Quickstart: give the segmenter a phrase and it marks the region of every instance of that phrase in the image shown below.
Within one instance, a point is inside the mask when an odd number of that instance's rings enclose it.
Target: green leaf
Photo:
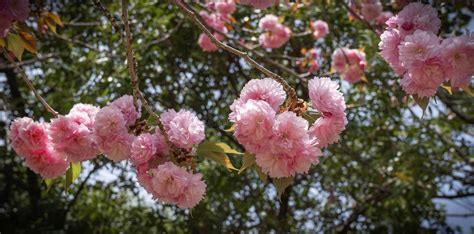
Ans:
[[[46,186],[46,193],[48,193],[55,181],[55,179],[45,179],[43,180]]]
[[[267,174],[266,176],[266,174],[262,172],[261,168],[259,166],[255,165],[255,168],[257,173],[259,177],[264,183],[267,182],[268,176]]]
[[[293,183],[294,177],[284,177],[280,178],[275,178],[273,179],[273,183],[277,191],[278,197],[280,200],[281,198],[281,196],[287,187]]]
[[[244,154],[240,152],[231,148],[230,146],[222,142],[217,142],[205,141],[198,146],[197,151],[199,155],[199,151],[201,151],[206,152],[204,151],[211,152],[221,153],[232,154]]]
[[[7,38],[7,40],[8,44],[7,49],[13,53],[18,60],[20,60],[22,59],[22,55],[24,51],[23,41],[21,37],[15,34],[9,34]]]
[[[229,170],[233,170],[238,171],[238,170],[232,163],[227,155],[223,153],[214,152],[208,151],[209,152],[197,154],[202,157],[207,158],[216,162],[224,166]]]
[[[79,163],[71,163],[69,168],[66,173],[65,188],[66,192],[67,191],[70,185],[76,180],[79,175],[81,171],[81,164]]]
[[[321,115],[319,113],[311,111],[306,111],[307,112],[303,113],[303,116],[302,117],[308,121],[310,125],[314,123]]]
[[[255,156],[251,154],[246,152],[243,157],[242,160],[242,165],[238,172],[238,174],[240,174],[248,168],[252,166],[255,162]]]

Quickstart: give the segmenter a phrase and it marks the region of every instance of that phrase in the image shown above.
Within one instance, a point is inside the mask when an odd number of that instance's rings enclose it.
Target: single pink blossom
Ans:
[[[434,56],[439,52],[440,44],[440,39],[436,35],[431,32],[417,30],[411,35],[407,36],[403,42],[399,46],[400,61],[403,67],[407,69],[416,61],[422,61]]]
[[[218,48],[205,33],[201,33],[198,40],[198,44],[203,51],[206,52],[213,52],[218,50]]]
[[[23,157],[27,157],[30,153],[30,149],[29,145],[25,143],[25,142],[22,138],[23,133],[34,121],[30,118],[26,117],[22,117],[24,118],[16,118],[13,122],[10,127],[9,137],[13,148],[17,154]]]
[[[114,107],[120,110],[126,123],[126,126],[131,126],[135,124],[136,120],[140,118],[141,114],[140,110],[141,108],[141,103],[138,99],[137,101],[138,107],[138,111],[136,107],[135,109],[133,97],[129,95],[125,95],[115,100],[109,105],[112,107]]]
[[[106,106],[101,109],[96,115],[94,125],[94,134],[100,136],[107,137],[122,133],[127,132],[126,122],[121,112],[117,107],[113,106]]]
[[[272,135],[272,130],[276,113],[267,102],[259,100],[249,100],[236,110],[235,117],[236,128],[234,134],[238,141],[251,153],[256,153],[261,151],[268,147],[268,141]]]
[[[329,29],[328,25],[325,21],[319,20],[315,20],[317,21],[311,22],[311,28],[312,28],[314,32],[313,33],[314,38],[317,39],[323,38],[329,33]]]
[[[155,169],[150,170],[152,190],[154,198],[160,201],[177,205],[181,208],[191,208],[197,205],[202,199],[206,189],[206,185],[202,179],[202,174],[198,173],[194,174],[187,172],[185,168],[176,166],[176,165],[170,162],[166,162]]]
[[[275,30],[278,25],[280,25],[279,20],[277,16],[270,14],[268,14],[261,18],[258,25],[261,30],[266,31],[271,31]]]
[[[253,79],[248,82],[243,88],[240,95],[240,100],[245,103],[249,100],[261,100],[266,102],[276,111],[280,110],[280,105],[282,105],[286,98],[286,94],[284,90],[282,85],[270,78],[265,78],[263,79]]]
[[[219,13],[225,15],[230,15],[235,12],[236,8],[236,6],[234,0],[222,0],[220,1],[216,1],[215,4],[215,10]]]
[[[321,78],[317,78],[310,80],[308,84],[309,90],[309,96],[311,100],[313,107],[317,110],[323,113],[330,113],[335,114],[344,112],[346,106],[343,95],[339,90],[339,86],[334,80],[333,82],[330,78]]]
[[[398,75],[403,75],[406,70],[401,64],[399,58],[399,46],[402,40],[399,33],[397,29],[389,29],[384,31],[380,37],[382,39],[378,45],[380,50],[381,50],[380,54]]]
[[[391,18],[386,22],[389,27],[394,28],[399,30],[401,36],[404,37],[411,34],[417,30],[428,31],[437,34],[439,29],[441,25],[441,22],[438,16],[436,9],[429,5],[426,5],[419,2],[412,2],[404,7],[397,15]]]
[[[266,32],[260,35],[259,40],[260,45],[264,48],[279,48],[285,44],[289,39],[291,35],[291,30],[283,25],[277,25],[275,29],[272,31]]]
[[[90,129],[92,129],[94,124],[95,119],[95,115],[99,112],[100,108],[89,104],[84,104],[80,103],[74,105],[66,116],[72,118],[75,122],[79,124],[83,124],[89,128]]]
[[[345,71],[347,63],[347,59],[346,57],[349,49],[345,48],[338,48],[333,52],[332,57],[332,61],[331,65],[333,69],[337,72],[341,73]]]
[[[78,162],[88,160],[93,158],[99,153],[96,145],[93,138],[92,130],[86,127],[85,125],[76,123],[74,119],[64,116],[59,116],[59,117],[52,119],[49,130],[49,133],[54,147],[57,152],[65,155],[69,161]]]
[[[455,37],[448,38],[442,41],[440,52],[443,60],[446,64],[446,74],[450,80],[452,88],[461,88],[469,85],[472,78],[474,74],[474,34]]]
[[[318,118],[311,128],[309,130],[309,134],[316,139],[318,148],[322,148],[331,144],[335,143],[339,140],[339,136],[345,128],[347,121],[346,115],[343,113],[336,114],[328,115]]]
[[[156,144],[156,140],[152,135],[148,133],[144,133],[135,138],[132,144],[131,152],[131,156],[130,158],[132,162],[136,165],[139,165],[145,163],[152,158],[153,155],[156,154],[157,150]]]
[[[97,145],[99,149],[106,157],[115,162],[117,162],[128,159],[130,157],[131,153],[132,144],[134,140],[134,136],[126,132],[123,132],[112,135],[106,136],[95,135],[94,138]]]
[[[274,5],[278,3],[279,0],[240,0],[240,4],[246,5],[250,5],[257,8],[263,9]]]
[[[47,147],[39,150],[37,150],[27,157],[25,162],[28,168],[29,168],[33,171],[38,174],[43,178],[52,179],[59,177],[65,174],[69,166],[69,163],[64,155],[55,151],[51,146]]]
[[[362,3],[361,13],[365,20],[370,21],[374,19],[379,16],[382,12],[383,8],[381,3],[377,0],[378,1],[367,1]]]
[[[424,60],[420,60],[413,62],[406,73],[403,78],[400,82],[403,90],[407,93],[411,95],[417,95],[419,98],[433,96],[436,92],[438,87],[448,78],[445,73],[446,67],[445,61],[444,63],[439,56],[435,56]]]
[[[206,137],[204,132],[205,126],[203,122],[199,120],[195,113],[187,110],[181,110],[177,112],[171,109],[164,112],[161,116],[163,125],[165,129],[169,140],[177,146],[181,148],[189,150],[193,145],[198,144]]]

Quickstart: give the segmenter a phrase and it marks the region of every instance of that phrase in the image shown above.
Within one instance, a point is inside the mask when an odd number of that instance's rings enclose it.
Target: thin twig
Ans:
[[[340,1],[345,8],[356,18],[362,22],[367,26],[367,28],[374,32],[375,34],[380,35],[374,27],[367,21],[360,16],[352,9],[351,8],[345,1],[346,0],[342,0]]]
[[[124,26],[125,31],[125,35],[122,40],[126,49],[127,57],[127,62],[129,73],[131,77],[131,83],[133,95],[133,98],[135,109],[139,110],[139,106],[137,100],[140,95],[140,91],[138,85],[139,79],[137,73],[135,60],[134,56],[134,52],[132,46],[132,37],[129,24],[128,17],[128,0],[122,0],[122,19]]]
[[[289,96],[290,106],[296,105],[298,101],[297,96],[295,91],[283,78],[276,74],[272,72],[258,63],[249,56],[247,52],[241,51],[221,42],[222,41],[217,40],[206,25],[202,21],[190,8],[186,3],[181,0],[172,0],[181,10],[184,14],[188,16],[210,39],[216,46],[233,54],[237,56],[242,58],[268,77],[273,79],[282,85],[284,89]]]
[[[26,74],[21,68],[14,60],[6,50],[7,49],[3,48],[3,52],[5,56],[8,60],[16,69],[19,72],[20,76],[24,81],[27,85],[29,89],[33,92],[36,97],[48,112],[50,112],[54,117],[58,117],[58,112],[53,109],[38,92],[31,82],[29,80]]]

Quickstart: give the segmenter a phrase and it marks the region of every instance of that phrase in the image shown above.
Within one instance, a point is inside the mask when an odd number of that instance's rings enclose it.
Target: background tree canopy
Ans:
[[[473,152],[474,98],[463,91],[451,95],[440,89],[435,100],[431,101],[425,113],[412,101],[408,100],[398,84],[399,79],[378,54],[378,36],[363,23],[349,20],[347,10],[338,0],[298,1],[300,8],[289,8],[283,4],[262,10],[239,5],[233,15],[236,20],[230,33],[233,37],[257,44],[256,24],[261,17],[269,13],[284,17],[284,22],[296,35],[280,49],[269,50],[255,48],[263,57],[254,56],[257,61],[286,79],[296,90],[299,96],[308,99],[307,82],[297,78],[282,66],[301,74],[294,58],[302,57],[302,49],[318,48],[321,56],[318,76],[330,76],[340,82],[349,108],[347,112],[349,121],[340,141],[326,149],[320,164],[313,167],[307,175],[299,175],[279,201],[272,183],[261,181],[254,169],[239,175],[209,161],[203,161],[198,165],[208,185],[205,199],[191,211],[150,201],[150,197],[137,183],[132,166],[128,163],[114,163],[102,156],[84,164],[81,176],[66,193],[59,180],[48,190],[42,179],[25,167],[8,143],[8,128],[14,117],[25,116],[47,120],[51,117],[30,92],[9,62],[0,57],[0,153],[0,232],[8,233],[61,231],[68,232],[130,233],[155,232],[235,232],[256,230],[264,232],[358,231],[381,233],[429,232],[446,229],[446,213],[433,198],[451,199],[474,196]],[[201,31],[172,4],[167,1],[132,0],[129,5],[134,47],[141,81],[140,88],[158,112],[168,108],[190,108],[206,123],[206,137],[211,140],[219,140],[239,148],[232,134],[225,131],[231,125],[227,119],[230,105],[248,80],[264,76],[243,60],[222,50],[212,53],[203,53],[196,43]],[[39,1],[47,8],[58,13],[65,25],[56,33],[36,33],[39,45],[39,55],[24,54],[22,66],[48,103],[61,113],[66,113],[76,102],[89,103],[103,106],[108,102],[131,91],[124,50],[119,35],[91,1]],[[330,72],[330,56],[335,49],[343,46],[364,49],[367,55],[366,81],[351,85]],[[441,35],[462,34],[466,28],[472,29],[472,5],[435,4],[442,20]],[[325,39],[316,41],[308,32],[310,20],[322,19],[329,23],[330,33]],[[120,19],[120,4],[113,1],[102,1],[115,18]],[[384,10],[398,11],[389,3],[384,2]],[[241,165],[241,155],[231,158],[235,165]],[[203,9],[202,5],[193,1],[192,6],[197,10]]]

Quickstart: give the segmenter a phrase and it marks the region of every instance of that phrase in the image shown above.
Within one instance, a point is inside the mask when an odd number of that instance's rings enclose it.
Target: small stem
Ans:
[[[242,58],[268,77],[273,79],[282,85],[285,91],[289,95],[290,106],[296,105],[298,99],[295,91],[283,78],[276,74],[272,72],[258,63],[249,56],[247,52],[244,52],[234,48],[217,40],[210,30],[193,11],[189,7],[188,5],[181,0],[172,0],[181,10],[186,15],[205,33],[216,46],[233,54]]]
[[[7,51],[3,48],[2,50],[5,56],[8,60],[16,69],[19,72],[20,76],[24,81],[27,85],[29,89],[33,92],[36,98],[37,98],[47,111],[51,113],[54,117],[58,117],[58,112],[53,109],[38,92],[33,85],[29,80],[25,72],[21,68],[14,60]]]

